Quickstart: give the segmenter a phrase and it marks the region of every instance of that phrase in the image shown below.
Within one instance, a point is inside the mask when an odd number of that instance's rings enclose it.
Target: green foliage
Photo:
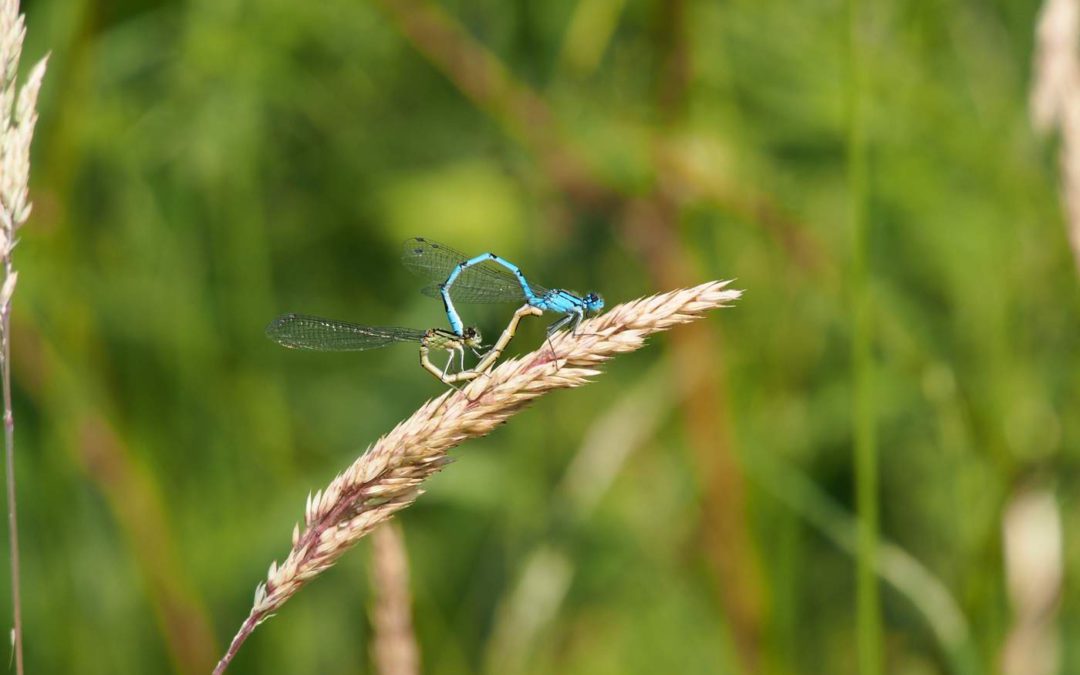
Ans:
[[[744,299],[710,320],[704,373],[717,408],[703,413],[685,395],[702,396],[676,352],[693,344],[672,334],[641,354],[616,361],[595,385],[550,397],[489,438],[470,443],[402,517],[411,558],[417,627],[426,673],[739,673],[745,617],[733,616],[731,580],[749,577],[761,673],[855,673],[852,423],[850,239],[846,169],[846,11],[843,2],[447,2],[441,6],[551,108],[555,122],[541,139],[522,137],[422,55],[384,2],[259,0],[99,3],[39,0],[28,4],[27,62],[52,49],[34,150],[33,215],[19,245],[14,344],[28,672],[78,673],[198,672],[198,634],[175,641],[173,617],[207,626],[215,658],[239,625],[268,563],[284,554],[307,492],[322,486],[369,443],[441,389],[406,346],[375,354],[312,354],[284,351],[262,337],[264,324],[286,310],[389,325],[442,326],[442,312],[398,263],[400,241],[425,234],[469,251],[498,250],[546,285],[599,290],[610,304],[685,282],[737,277]],[[881,586],[888,673],[994,673],[1012,620],[1002,564],[1002,509],[1020,486],[1052,487],[1063,507],[1064,531],[1077,532],[1080,293],[1065,237],[1053,151],[1031,133],[1026,108],[1036,2],[868,3],[866,261],[882,538],[920,562],[957,605],[967,633],[945,639],[920,604],[928,587]],[[230,672],[369,673],[366,551],[358,550],[300,594],[247,642]],[[641,433],[603,452],[629,454],[586,508],[562,479],[602,421]],[[507,621],[507,607],[536,551],[550,550],[562,561],[541,578],[566,584],[535,633]],[[1076,584],[1062,601],[1063,673],[1080,670]],[[513,308],[474,307],[465,314],[494,337]],[[746,540],[726,539],[709,505],[734,509]],[[712,478],[715,458],[733,456],[734,497]],[[524,328],[511,353],[540,343],[542,320]],[[672,196],[667,220],[642,217],[658,194]],[[1066,538],[1066,575],[1080,573],[1080,548]],[[566,149],[586,177],[559,178]],[[593,202],[572,193],[583,179],[606,195]]]

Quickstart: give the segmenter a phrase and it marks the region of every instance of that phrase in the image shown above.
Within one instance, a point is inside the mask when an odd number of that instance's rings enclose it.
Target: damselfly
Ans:
[[[482,347],[480,330],[468,326],[460,334],[437,328],[425,330],[401,327],[376,327],[312,316],[296,314],[281,315],[267,326],[266,333],[270,339],[288,348],[329,352],[360,351],[384,347],[396,343],[419,343],[420,360],[422,367],[444,383],[451,385],[476,378],[491,368],[515,334],[518,323],[524,315],[541,313],[533,307],[525,306],[517,311],[495,345],[481,357],[480,351]],[[440,369],[429,359],[432,350],[444,350],[450,353],[445,368]],[[482,358],[473,369],[466,370],[464,366],[464,354],[466,347]],[[461,370],[455,374],[449,372],[456,356],[460,360]]]
[[[548,335],[568,325],[574,330],[583,319],[601,311],[605,305],[603,300],[597,293],[589,293],[583,296],[561,289],[548,290],[529,281],[517,266],[493,253],[486,253],[472,258],[446,245],[419,237],[405,241],[402,260],[408,269],[434,283],[422,290],[426,295],[442,298],[450,324],[456,334],[462,335],[465,329],[453,301],[480,303],[517,302],[524,299],[529,306],[564,315],[548,327]]]

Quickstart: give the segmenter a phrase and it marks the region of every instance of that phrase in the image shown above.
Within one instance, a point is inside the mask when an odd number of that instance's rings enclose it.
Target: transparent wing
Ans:
[[[517,278],[506,268],[492,261],[486,261],[463,271],[454,282],[450,294],[452,300],[470,303],[520,302],[525,295]],[[471,257],[443,244],[423,238],[414,238],[406,241],[403,248],[403,263],[409,270],[433,284],[422,289],[422,294],[434,297],[439,297],[439,284],[444,283],[455,266]],[[530,287],[536,295],[543,294],[544,289],[530,282]]]
[[[395,327],[373,327],[311,316],[291,314],[278,317],[266,327],[266,335],[272,340],[288,348],[322,351],[358,351],[382,347],[395,342],[420,342],[426,332],[418,329]]]

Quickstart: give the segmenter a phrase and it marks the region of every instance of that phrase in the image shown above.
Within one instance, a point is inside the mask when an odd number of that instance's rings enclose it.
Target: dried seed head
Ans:
[[[9,255],[15,230],[28,219],[31,209],[28,197],[28,185],[30,165],[29,154],[32,137],[37,118],[36,104],[47,63],[47,57],[38,62],[31,70],[21,90],[16,89],[17,72],[25,32],[24,17],[18,14],[18,3],[12,0],[0,0],[0,209],[4,216],[0,221],[6,237],[1,253]]]
[[[294,531],[292,549],[280,565],[272,565],[265,581],[257,590],[255,604],[229,649],[232,655],[249,633],[302,587],[304,583],[332,565],[348,548],[419,496],[421,483],[448,463],[447,452],[465,440],[486,435],[537,398],[551,390],[581,386],[599,373],[596,367],[617,354],[640,349],[648,335],[700,318],[705,312],[731,304],[742,292],[726,288],[727,281],[710,283],[644,298],[613,307],[608,313],[583,322],[575,334],[557,334],[539,350],[504,362],[487,374],[470,382],[462,391],[449,391],[427,403],[374,444],[324,489],[308,499],[305,510],[305,526],[301,532]]]

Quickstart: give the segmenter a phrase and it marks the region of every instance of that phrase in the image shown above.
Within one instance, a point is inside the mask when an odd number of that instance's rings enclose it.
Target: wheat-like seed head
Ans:
[[[640,349],[648,335],[700,318],[706,311],[727,305],[742,295],[740,291],[725,288],[730,282],[720,281],[643,298],[614,307],[604,315],[582,322],[574,334],[560,333],[536,351],[504,362],[460,391],[449,391],[431,400],[381,438],[324,489],[308,497],[303,528],[294,527],[291,550],[281,565],[271,564],[266,581],[258,586],[252,611],[215,672],[220,673],[251,630],[278,609],[309,580],[333,564],[339,556],[379,524],[413,502],[421,493],[420,484],[448,463],[447,452],[467,439],[486,435],[533,400],[551,390],[581,386],[598,373],[597,366],[617,354]]]
[[[8,259],[15,242],[15,232],[29,217],[31,207],[28,196],[28,186],[30,166],[30,145],[37,119],[36,102],[46,67],[47,58],[42,59],[32,69],[22,88],[17,88],[17,73],[25,32],[25,18],[19,13],[17,0],[0,0],[0,258]],[[0,305],[6,305],[14,288],[14,275],[9,274],[0,297]]]

